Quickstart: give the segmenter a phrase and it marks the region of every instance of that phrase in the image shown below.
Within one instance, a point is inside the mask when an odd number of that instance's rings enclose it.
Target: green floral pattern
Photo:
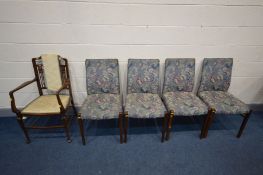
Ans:
[[[90,94],[106,93],[119,94],[119,69],[118,60],[116,59],[87,59],[85,63],[86,67],[86,77],[87,93]]]
[[[174,111],[174,115],[181,116],[187,116],[202,115],[207,114],[208,110],[207,106],[195,95],[191,92],[183,92],[177,91],[179,92],[168,92],[163,94],[163,97],[168,110],[172,110]]]
[[[231,79],[233,60],[232,58],[205,58],[203,62],[203,67],[201,81],[199,89],[199,91],[227,91],[230,85]]]
[[[128,91],[128,93],[158,93],[159,81],[159,60],[157,59],[129,59],[128,62],[128,77],[127,79],[128,83],[127,87]]]
[[[224,91],[202,91],[204,92],[199,92],[199,96],[210,108],[214,108],[216,111],[216,113],[229,114],[240,114],[249,112],[249,108],[248,105],[247,105],[240,100],[229,93]]]
[[[167,92],[182,91],[192,92],[194,84],[195,68],[195,59],[187,58],[183,59],[166,59],[165,64],[165,75],[164,80],[163,93]]]
[[[161,99],[158,94],[144,93],[130,93],[132,94],[128,94],[126,100],[125,111],[128,111],[128,116],[132,118],[157,118],[164,117],[164,115],[166,111],[166,109]]]
[[[118,118],[119,112],[122,112],[121,98],[120,95],[116,94],[109,94],[103,93],[105,94],[96,94],[88,95],[83,104],[80,110],[80,112],[83,118],[86,119],[91,119],[95,120],[104,119],[109,119]]]

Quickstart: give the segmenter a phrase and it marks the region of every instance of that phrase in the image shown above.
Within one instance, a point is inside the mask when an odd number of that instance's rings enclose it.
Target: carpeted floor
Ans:
[[[176,118],[170,140],[164,143],[160,143],[160,137],[161,121],[149,120],[131,120],[127,144],[119,144],[119,139],[116,120],[85,123],[87,140],[87,145],[83,147],[79,134],[79,127],[74,121],[71,128],[73,143],[67,143],[63,130],[39,131],[31,131],[30,133],[32,144],[25,144],[23,135],[17,123],[15,118],[8,117],[0,118],[0,174],[5,175],[45,175],[51,174],[54,175],[78,175],[82,174],[91,175],[95,174],[116,175],[158,175],[162,174],[169,175],[196,175],[263,175],[263,112],[258,112],[252,114],[244,133],[239,140],[235,136],[243,119],[238,116],[217,116],[211,128],[207,139],[200,140],[199,137],[202,118],[182,117]],[[40,120],[40,123],[44,124],[57,122],[53,121]],[[27,123],[33,122],[30,119]]]

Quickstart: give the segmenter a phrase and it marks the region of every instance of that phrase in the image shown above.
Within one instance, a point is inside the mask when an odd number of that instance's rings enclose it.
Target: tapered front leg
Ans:
[[[171,109],[170,114],[168,124],[166,135],[166,140],[169,140],[170,134],[172,127],[173,120],[174,116],[174,111],[172,110]]]
[[[86,143],[84,133],[83,120],[80,113],[78,113],[78,120],[80,131],[80,133],[82,140],[83,145],[87,144]]]
[[[120,112],[119,114],[118,123],[120,131],[120,142],[122,145],[123,141],[123,126],[122,122],[123,118],[123,114]]]
[[[237,138],[240,138],[243,132],[243,131],[245,128],[249,118],[252,112],[251,110],[247,113],[242,115],[244,118],[239,130],[238,135],[237,133]]]
[[[128,113],[126,110],[124,118],[125,122],[124,133],[124,143],[127,143],[127,137],[128,123]]]
[[[167,125],[168,117],[169,117],[168,112],[165,112],[164,119],[163,117],[162,130],[162,135],[161,142],[164,142],[164,137],[165,139],[167,129]]]

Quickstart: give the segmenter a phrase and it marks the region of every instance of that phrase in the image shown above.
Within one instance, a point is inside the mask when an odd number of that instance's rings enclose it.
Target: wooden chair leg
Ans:
[[[174,111],[172,110],[171,109],[168,123],[168,125],[166,133],[166,139],[168,142],[169,139],[172,126],[174,115]]]
[[[167,125],[168,114],[166,111],[164,118],[163,117],[162,130],[162,135],[161,142],[164,142],[164,138],[166,137]]]
[[[243,115],[244,118],[239,130],[238,135],[237,133],[237,138],[240,138],[246,125],[248,120],[250,116],[252,111],[250,110],[249,112]]]
[[[205,127],[204,134],[203,138],[206,138],[208,134],[208,131],[214,118],[216,111],[216,110],[212,108],[213,109],[210,109],[207,122]]]
[[[70,143],[72,142],[71,137],[70,139],[69,128],[69,118],[66,116],[64,116],[63,119],[64,127],[67,139],[67,142]]]
[[[80,113],[78,113],[78,120],[80,131],[80,133],[82,140],[83,145],[87,144],[86,143],[84,133],[83,120]]]
[[[125,118],[124,116],[125,121],[124,134],[124,143],[127,143],[127,137],[128,123],[128,113],[126,110],[125,114]]]
[[[120,144],[124,143],[123,142],[123,129],[122,118],[123,116],[121,112],[119,114],[118,123],[120,131]]]
[[[204,120],[201,131],[200,138],[200,139],[204,138],[205,133],[206,131],[206,127],[209,120],[209,116],[211,115],[210,112],[211,114],[211,110],[208,110],[208,112]]]
[[[77,116],[77,112],[73,99],[71,97],[71,102],[72,106],[75,116]]]
[[[23,117],[22,115],[18,115],[17,118],[17,120],[20,126],[23,131],[26,138],[26,142],[28,145],[31,141],[29,137],[28,132],[24,124]]]

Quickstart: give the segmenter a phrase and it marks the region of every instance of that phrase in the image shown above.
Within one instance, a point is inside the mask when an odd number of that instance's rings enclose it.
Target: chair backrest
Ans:
[[[180,59],[166,59],[165,64],[164,82],[163,87],[163,93],[167,92],[184,91],[188,92],[192,92],[194,86],[195,68],[195,59],[191,58],[184,58]]]
[[[119,72],[119,67],[118,60],[116,59],[86,59],[85,65],[86,67],[86,78],[87,94],[98,94],[105,93],[118,94],[120,93]]]
[[[33,58],[32,61],[34,69],[35,75],[37,79],[38,88],[41,95],[43,94],[42,89],[47,89],[52,91],[56,91],[62,87],[62,83],[66,80],[69,80],[69,76],[67,59],[63,58],[58,55],[52,54],[44,54],[37,58]]]
[[[154,93],[154,94],[158,93],[159,89],[159,60],[157,59],[129,59],[128,62],[127,84],[127,93]]]
[[[41,56],[43,65],[45,81],[47,89],[55,91],[61,88],[62,87],[61,72],[60,73],[59,59],[58,55],[52,54],[44,54],[42,55]]]
[[[203,61],[203,65],[201,79],[200,85],[198,91],[227,91],[230,85],[232,72],[233,60],[232,58],[205,58]]]

